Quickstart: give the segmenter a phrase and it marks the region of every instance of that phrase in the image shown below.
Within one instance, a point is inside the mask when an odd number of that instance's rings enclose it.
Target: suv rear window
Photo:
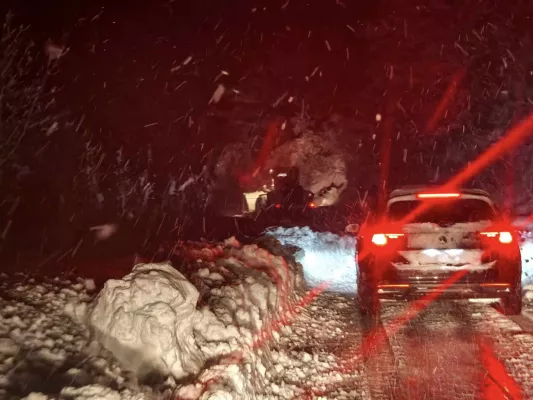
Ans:
[[[435,223],[450,222],[455,223],[474,222],[494,219],[495,212],[492,206],[487,202],[477,199],[433,199],[422,201],[418,200],[398,201],[393,203],[388,207],[387,214],[389,220],[398,221],[405,217],[422,203],[427,203],[431,206],[413,219],[410,223],[420,223],[431,222]]]

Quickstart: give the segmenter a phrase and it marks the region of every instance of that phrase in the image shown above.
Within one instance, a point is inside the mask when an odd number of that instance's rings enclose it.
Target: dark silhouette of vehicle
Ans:
[[[465,299],[472,298],[497,298],[501,300],[503,312],[509,315],[520,314],[522,307],[521,261],[518,234],[504,215],[499,213],[487,193],[481,190],[471,189],[444,192],[429,188],[403,188],[391,193],[383,209],[361,227],[349,225],[345,231],[353,233],[357,231],[357,253],[358,275],[357,290],[358,304],[362,314],[374,315],[379,312],[381,299],[408,300],[423,298]]]
[[[271,170],[272,182],[272,188],[264,195],[258,198],[256,204],[256,213],[267,213],[272,216],[287,217],[291,217],[315,209],[316,205],[313,201],[313,194],[305,190],[299,183],[299,171],[297,167],[293,167],[286,169],[281,169]]]

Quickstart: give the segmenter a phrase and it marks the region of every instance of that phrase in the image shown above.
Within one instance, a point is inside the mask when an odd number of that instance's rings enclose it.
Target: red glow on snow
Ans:
[[[403,326],[411,320],[421,311],[426,308],[451,286],[454,283],[462,278],[467,272],[467,270],[461,270],[456,272],[449,278],[441,283],[435,291],[428,294],[423,297],[412,302],[408,310],[403,314],[397,317],[391,324],[393,331],[388,333],[393,335],[399,331]],[[369,351],[376,346],[382,344],[386,338],[381,335],[369,335],[363,343],[361,350],[363,356],[368,356]]]
[[[522,400],[524,396],[521,388],[507,372],[502,362],[495,355],[493,347],[487,339],[479,339],[479,349],[482,366],[484,370],[483,395],[483,400]]]

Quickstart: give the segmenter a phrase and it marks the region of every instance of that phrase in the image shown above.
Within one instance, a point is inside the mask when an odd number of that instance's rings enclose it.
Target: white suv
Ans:
[[[489,196],[485,191],[474,189],[441,192],[434,189],[414,188],[405,188],[392,191],[384,211],[371,223],[361,228],[358,235],[357,249],[358,273],[358,303],[363,314],[373,314],[379,311],[379,299],[411,299],[424,297],[456,299],[463,298],[501,298],[504,313],[519,314],[522,308],[521,285],[521,262],[518,236],[512,226],[497,211]]]

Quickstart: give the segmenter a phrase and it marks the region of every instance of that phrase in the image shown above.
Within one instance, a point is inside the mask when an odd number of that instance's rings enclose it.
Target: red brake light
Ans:
[[[500,232],[499,237],[500,244],[501,243],[508,244],[513,242],[513,235],[509,232]]]
[[[388,244],[389,239],[396,239],[405,235],[401,234],[389,234],[377,233],[372,235],[372,243],[377,246],[384,246]]]
[[[373,243],[378,246],[383,246],[387,244],[388,240],[385,234],[374,234],[372,237],[372,243]]]
[[[457,198],[461,197],[461,193],[418,193],[416,198],[423,199],[429,199],[448,198]]]
[[[495,238],[497,237],[499,242],[503,244],[509,244],[513,242],[513,237],[512,233],[507,231],[497,232],[493,231],[495,232],[481,232],[481,235],[491,238]]]
[[[316,203],[312,202],[311,202],[307,205],[311,208],[316,208]]]
[[[281,208],[281,204],[276,204],[275,207],[276,209],[280,209]]]

